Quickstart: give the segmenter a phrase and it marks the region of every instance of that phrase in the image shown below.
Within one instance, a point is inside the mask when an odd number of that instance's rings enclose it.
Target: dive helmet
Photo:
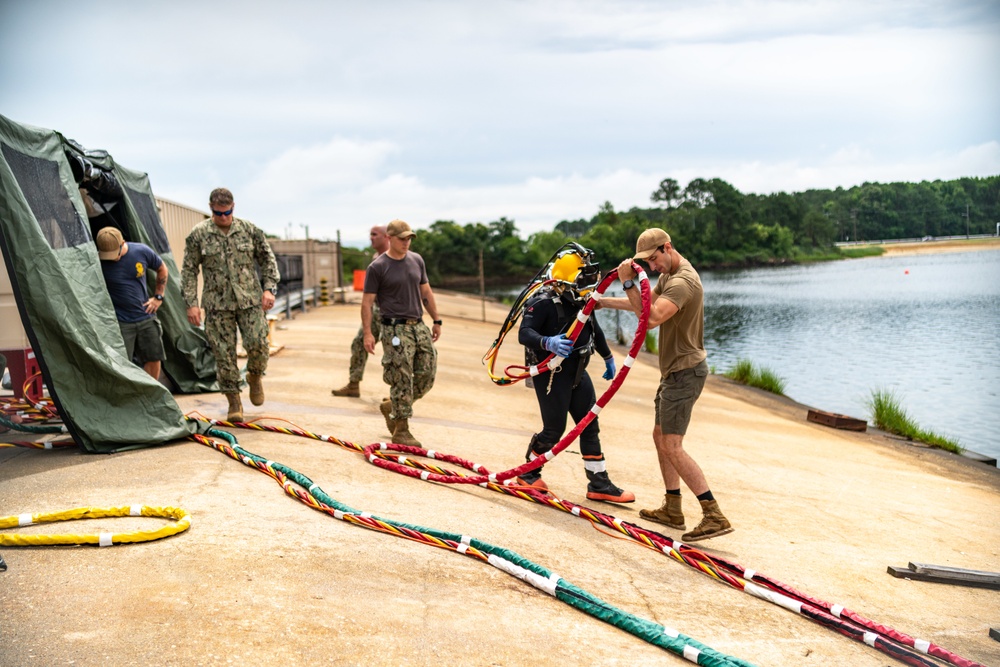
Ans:
[[[575,243],[571,243],[553,262],[548,276],[562,285],[568,286],[580,297],[586,296],[596,287],[600,280],[600,272],[599,265],[593,261],[593,252]]]

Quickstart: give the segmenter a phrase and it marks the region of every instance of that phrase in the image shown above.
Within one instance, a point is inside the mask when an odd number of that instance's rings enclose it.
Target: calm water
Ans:
[[[951,438],[973,451],[1000,457],[1000,250],[838,261],[805,266],[730,271],[702,272],[706,303],[705,339],[709,363],[720,373],[730,369],[740,357],[769,368],[786,381],[785,393],[796,401],[824,410],[870,419],[867,403],[873,389],[894,389],[908,415],[921,427]],[[616,319],[612,311],[598,311],[603,328],[612,336]],[[634,321],[619,320],[629,342],[636,328]]]

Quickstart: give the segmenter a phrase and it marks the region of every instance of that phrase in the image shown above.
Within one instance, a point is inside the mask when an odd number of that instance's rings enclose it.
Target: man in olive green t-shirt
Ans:
[[[681,504],[680,483],[682,479],[699,500],[704,518],[693,531],[683,534],[681,540],[691,542],[731,533],[734,529],[721,511],[698,464],[683,448],[683,440],[694,405],[702,391],[709,371],[703,341],[703,289],[697,270],[673,248],[668,232],[658,228],[644,230],[638,239],[634,258],[625,260],[618,266],[618,277],[622,282],[627,298],[604,298],[598,306],[641,313],[641,294],[634,282],[637,275],[632,266],[633,260],[644,260],[651,270],[661,274],[653,293],[648,323],[649,327],[659,326],[659,366],[662,378],[655,397],[656,419],[653,436],[666,492],[664,504],[658,509],[640,511],[640,516],[678,530],[686,530]]]

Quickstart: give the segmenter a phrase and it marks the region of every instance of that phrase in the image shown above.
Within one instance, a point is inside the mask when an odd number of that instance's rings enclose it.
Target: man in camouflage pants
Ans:
[[[360,327],[351,345],[351,355],[349,369],[349,383],[343,387],[331,391],[332,395],[340,397],[360,397],[360,383],[363,378],[366,363],[369,355],[364,346],[364,328]],[[376,225],[371,228],[370,233],[371,246],[374,250],[373,260],[387,251],[389,245],[386,226],[382,225]],[[373,335],[377,340],[380,336],[380,311],[377,303],[372,305],[373,313],[371,326]]]
[[[199,268],[203,271],[204,284],[202,302],[205,312],[205,333],[217,361],[217,377],[221,392],[226,395],[229,403],[227,421],[243,422],[243,411],[240,396],[240,375],[237,363],[237,327],[248,355],[247,372],[251,402],[256,406],[262,405],[265,399],[262,382],[269,356],[268,329],[265,313],[273,307],[279,275],[276,260],[263,232],[250,222],[233,217],[234,201],[232,193],[226,188],[216,188],[210,195],[211,218],[196,225],[187,237],[182,273],[182,286],[189,322],[194,326],[201,326],[197,287]],[[255,263],[261,268],[261,280],[256,276]]]
[[[372,329],[373,307],[377,299],[381,313],[381,341],[383,349],[383,380],[390,385],[390,400],[382,402],[380,408],[395,443],[416,446],[421,445],[408,430],[408,420],[412,413],[413,402],[422,397],[432,388],[436,373],[437,354],[433,344],[440,338],[442,322],[439,317],[434,296],[428,281],[424,261],[420,255],[409,251],[410,243],[415,234],[407,223],[401,220],[394,220],[387,225],[389,249],[373,261],[366,272],[362,309],[365,350],[374,353],[375,337]],[[432,328],[428,329],[422,319],[424,306],[433,319]]]

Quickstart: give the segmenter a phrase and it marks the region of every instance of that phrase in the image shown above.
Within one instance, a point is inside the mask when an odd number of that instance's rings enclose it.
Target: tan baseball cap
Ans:
[[[671,242],[671,238],[667,232],[659,228],[651,228],[644,231],[639,237],[636,243],[636,253],[633,258],[637,260],[647,258],[663,245]]]
[[[121,247],[124,242],[121,232],[117,228],[108,226],[99,230],[95,238],[100,260],[114,260],[118,259]]]
[[[397,219],[388,223],[386,230],[387,235],[391,237],[398,237],[404,239],[416,236],[407,222]]]

